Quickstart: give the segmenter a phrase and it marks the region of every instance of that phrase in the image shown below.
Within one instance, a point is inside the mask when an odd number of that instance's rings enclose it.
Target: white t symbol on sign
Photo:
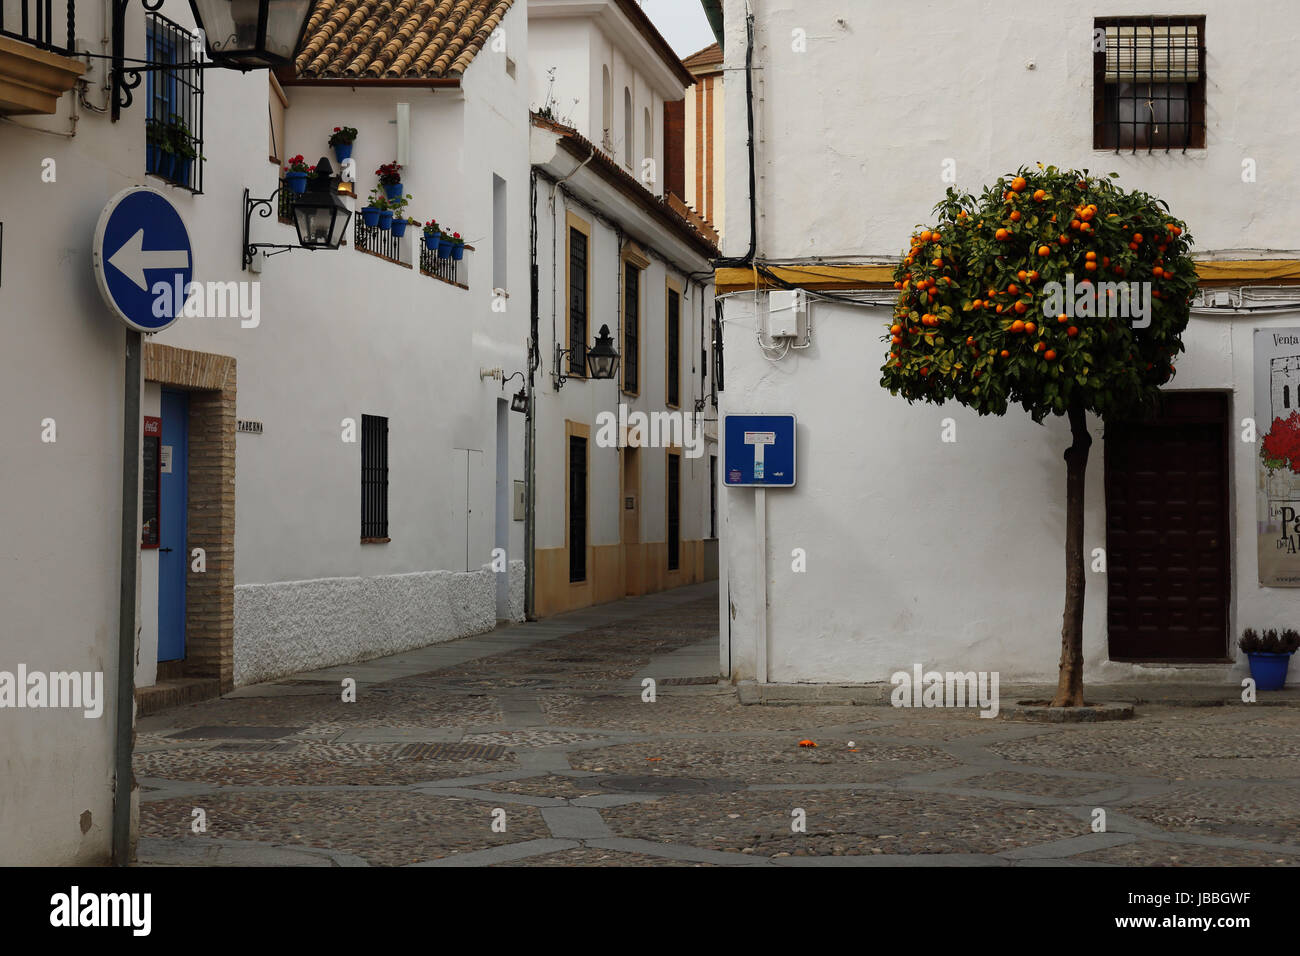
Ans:
[[[745,431],[743,443],[754,446],[754,479],[764,479],[764,450],[766,445],[775,443],[776,437],[774,432]]]

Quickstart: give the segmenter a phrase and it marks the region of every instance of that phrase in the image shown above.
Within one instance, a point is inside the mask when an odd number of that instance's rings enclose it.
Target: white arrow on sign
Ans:
[[[140,229],[129,239],[108,259],[109,263],[141,289],[147,292],[149,288],[145,275],[145,269],[163,269],[184,270],[190,266],[189,252],[185,250],[142,250],[144,229]]]
[[[766,445],[775,443],[776,437],[774,432],[755,432],[745,431],[743,443],[754,446],[754,477],[758,479],[764,477],[764,449]]]

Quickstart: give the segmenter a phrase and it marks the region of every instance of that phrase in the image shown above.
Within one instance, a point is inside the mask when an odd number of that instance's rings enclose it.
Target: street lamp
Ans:
[[[519,391],[512,396],[510,407],[512,411],[528,414],[528,402],[527,387],[526,382],[521,387]],[[524,376],[522,372],[517,372],[505,378],[502,382],[503,391],[505,384],[517,377],[522,380]]]
[[[617,369],[619,356],[616,350],[607,325],[602,325],[596,342],[586,350],[585,360],[589,378],[597,380],[607,380],[613,378]],[[563,387],[569,376],[562,373],[564,355],[573,355],[573,349],[563,349],[557,341],[555,345],[555,361],[552,373],[554,386],[557,390]]]
[[[267,199],[250,198],[248,188],[244,190],[244,223],[242,243],[242,267],[247,270],[258,250],[272,249],[277,251],[265,253],[271,255],[294,248],[315,249],[338,249],[342,243],[352,212],[338,194],[332,167],[327,158],[322,157],[316,165],[316,176],[308,180],[307,191],[293,199],[291,208],[299,242],[297,246],[282,244],[250,242],[250,228],[252,215],[255,210],[261,218],[268,218],[276,207],[278,189]]]
[[[189,0],[197,24],[203,29],[209,57],[220,64],[246,70],[288,64],[293,60],[310,6],[310,0]]]

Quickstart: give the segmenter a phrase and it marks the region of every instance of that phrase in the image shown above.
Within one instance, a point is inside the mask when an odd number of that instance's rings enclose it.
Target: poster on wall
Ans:
[[[1256,329],[1254,335],[1255,403],[1258,453],[1256,457],[1258,562],[1260,585],[1274,587],[1300,587],[1300,328],[1285,329]]]

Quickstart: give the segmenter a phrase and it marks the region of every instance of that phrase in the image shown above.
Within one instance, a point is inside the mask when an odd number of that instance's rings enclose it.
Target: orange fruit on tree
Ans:
[[[1097,270],[1097,263],[1094,261],[1088,261],[1084,263],[1085,267],[1085,270],[1090,272]]]
[[[973,346],[975,344],[975,340],[973,336],[968,336],[965,343],[969,346]]]
[[[1029,273],[1025,270],[1022,269],[1017,272],[1017,278],[1022,281],[1026,281],[1029,277]]]
[[[1021,213],[1018,210],[1014,210],[1010,213],[1009,217],[1011,221],[1016,222],[1020,221],[1021,217]]]
[[[1088,251],[1085,255],[1085,259],[1088,261],[1095,261],[1097,257],[1097,253],[1094,251]]]
[[[929,241],[930,237],[930,230],[925,230],[920,233],[919,239],[923,242]]]
[[[1030,270],[1029,275],[1029,280],[1032,282],[1036,282],[1040,278],[1040,274],[1035,270]]]
[[[1014,311],[1018,314],[1022,315],[1026,312],[1028,307],[1025,302],[1017,302],[1014,306]]]
[[[1044,353],[1043,357],[1047,361],[1053,361],[1057,357],[1057,353],[1053,349],[1048,349]]]
[[[1015,320],[1010,327],[1010,331],[1014,333],[1020,333],[1025,331],[1026,325],[1022,320]]]
[[[1038,248],[1038,255],[1041,257],[1047,257],[1050,253],[1050,248],[1046,245],[1040,245]]]
[[[1025,323],[1024,331],[1029,334],[1033,334],[1036,330],[1036,326],[1034,322],[1030,321]]]
[[[1017,295],[1019,291],[1018,286],[1013,283],[1008,285],[1007,289],[1007,293],[1012,296]]]
[[[999,352],[1000,357],[1005,358],[1010,356],[1009,350],[1004,349]]]
[[[1143,240],[1142,234],[1134,232],[1132,239],[1134,243],[1141,243]]]
[[[1012,181],[1011,188],[1016,193],[1023,191],[1027,185],[1027,180],[1023,177],[1018,176]]]
[[[1078,328],[1074,326],[1069,326],[1066,331],[1067,336],[1071,338],[1078,336]]]
[[[899,324],[893,324],[890,329],[890,333],[893,335],[899,335],[903,332],[903,327]]]
[[[1065,324],[1068,320],[1068,316],[1064,313],[1057,315],[1058,324]]]
[[[1033,193],[1033,197],[1034,201],[1039,202],[1043,201],[1046,196],[1046,192],[1042,189],[1038,189]]]
[[[943,265],[943,260],[940,258],[936,258],[932,261],[932,265],[937,268],[941,268]]]
[[[1066,235],[1061,235],[1058,239],[1059,244],[1063,246],[1069,244],[1069,239]]]
[[[1069,225],[1069,228],[1075,230],[1079,230],[1081,224],[1078,219],[1072,219]]]
[[[995,238],[999,241],[1006,241],[1011,235],[1007,229],[1003,228],[999,228],[995,233]]]

